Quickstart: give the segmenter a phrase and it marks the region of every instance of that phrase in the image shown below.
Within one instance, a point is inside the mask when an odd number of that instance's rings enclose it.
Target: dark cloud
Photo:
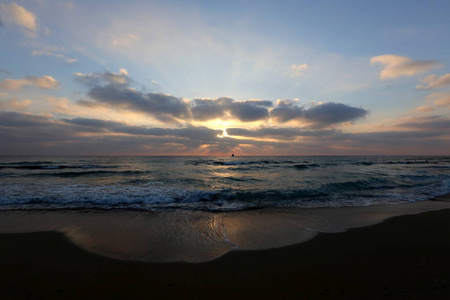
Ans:
[[[265,127],[254,130],[250,130],[239,128],[227,128],[228,135],[233,136],[264,138],[289,139],[295,139],[296,137],[303,136],[317,137],[332,136],[341,131],[335,130],[306,130],[298,128],[273,128]]]
[[[67,124],[71,124],[86,127],[88,131],[107,131],[113,133],[124,133],[134,135],[161,136],[168,136],[180,138],[193,139],[203,142],[208,141],[213,141],[218,139],[218,135],[223,133],[221,130],[215,130],[202,126],[188,126],[184,128],[163,128],[140,126],[134,126],[119,122],[113,121],[109,121],[94,119],[76,118],[74,119],[63,119],[62,121]]]
[[[445,155],[449,152],[445,149],[450,149],[450,142],[447,137],[449,133],[443,132],[437,132],[413,130],[414,131],[392,131],[361,133],[342,133],[328,139],[327,143],[330,144],[338,145],[344,149],[356,149],[352,152],[358,152],[365,155],[380,154],[389,155],[393,154],[397,155],[414,154],[441,155]]]
[[[351,106],[339,103],[329,102],[316,105],[310,108],[306,108],[295,105],[295,103],[288,101],[279,101],[277,107],[271,110],[271,119],[277,123],[283,123],[294,120],[302,121],[311,124],[311,127],[318,128],[326,127],[346,122],[352,122],[367,115],[368,111],[364,109]]]
[[[0,112],[0,126],[5,128],[10,127],[17,127],[21,128],[41,126],[46,126],[51,122],[49,117],[30,114],[27,114],[15,112]]]
[[[261,128],[253,130],[237,128],[229,128],[227,133],[241,137],[218,138],[222,131],[200,126],[188,126],[180,128],[171,128],[138,126],[116,121],[80,118],[59,120],[49,116],[0,111],[0,154],[69,155],[131,154],[136,155],[165,154],[169,155],[176,154],[180,155],[230,153],[233,149],[248,150],[247,154],[270,154],[291,155],[314,154],[318,155],[381,154],[441,154],[450,148],[447,129],[373,132],[369,133],[344,133],[338,130],[306,130],[299,128]],[[299,136],[303,137],[298,143],[294,140]],[[270,138],[270,140],[257,140],[253,138]]]
[[[386,131],[382,132],[360,133],[344,133],[338,134],[332,139],[337,140],[341,140],[354,141],[361,142],[365,144],[372,144],[376,143],[379,144],[386,143],[390,145],[395,144],[401,144],[405,142],[405,140],[411,140],[417,142],[418,144],[423,143],[426,139],[430,139],[447,135],[447,133],[439,132],[416,131]]]
[[[190,119],[190,111],[187,103],[181,99],[170,95],[155,93],[145,93],[126,87],[109,84],[105,86],[97,86],[91,89],[88,94],[91,98],[98,102],[112,107],[140,112],[148,114],[160,121],[168,123],[176,123],[182,120]]]
[[[319,126],[327,126],[341,123],[346,122],[354,121],[367,115],[368,111],[361,108],[353,107],[340,103],[328,102],[313,107],[304,111],[304,118],[310,121]]]
[[[230,98],[224,97],[214,99],[193,99],[191,109],[194,120],[201,121],[205,121],[217,119],[232,118],[237,119],[242,122],[250,122],[267,120],[269,117],[268,107],[274,106],[271,101],[261,100],[250,100],[236,101]]]
[[[192,102],[193,106],[191,108],[192,113],[194,120],[201,121],[205,121],[224,118],[226,114],[226,109],[234,100],[230,98],[223,97],[215,99],[194,99]]]
[[[436,115],[438,116],[429,116],[413,118],[412,120],[405,122],[400,123],[395,125],[397,127],[414,129],[430,131],[444,131],[448,132],[450,127],[450,118],[446,116],[442,116]]]
[[[94,87],[102,85],[106,85],[110,84],[123,86],[127,86],[131,83],[131,79],[128,74],[123,68],[119,73],[115,73],[108,71],[103,72],[105,73],[91,73],[85,74],[79,73],[75,73],[77,80],[82,83],[90,87]]]
[[[176,123],[190,119],[190,112],[188,103],[180,98],[169,95],[158,93],[147,93],[131,88],[130,85],[132,81],[125,70],[121,69],[120,73],[114,73],[110,72],[85,74],[76,73],[78,81],[86,85],[90,88],[88,95],[94,101],[82,100],[77,103],[87,107],[92,107],[98,104],[119,109],[124,109],[148,114],[158,120],[167,123]]]
[[[320,104],[307,108],[298,105],[294,102],[289,100],[280,100],[274,109],[272,101],[247,99],[239,101],[226,97],[211,99],[199,99],[187,100],[177,97],[160,93],[149,93],[137,90],[130,86],[133,82],[126,71],[121,69],[119,73],[113,73],[109,71],[103,73],[75,74],[78,80],[89,87],[88,95],[90,99],[79,100],[78,104],[87,107],[93,107],[97,105],[145,113],[162,122],[169,123],[188,123],[192,121],[206,121],[220,119],[226,120],[233,119],[245,122],[265,121],[271,119],[276,123],[284,123],[295,120],[303,123],[312,128],[318,128],[331,126],[346,122],[352,122],[367,115],[368,111],[364,109],[338,103],[330,102]]]
[[[163,154],[183,154],[201,149],[207,154],[213,149],[227,151],[232,147],[236,147],[239,143],[231,139],[222,139],[217,136],[223,132],[220,130],[216,130],[201,126],[189,126],[182,128],[164,128],[129,125],[121,122],[80,118],[56,120],[50,117],[14,112],[0,112],[0,139],[1,143],[0,154],[131,154],[146,154],[150,153]]]
[[[268,108],[273,106],[272,101],[260,100],[250,100],[236,101],[230,98],[224,97],[213,99],[196,99],[188,101],[178,97],[160,93],[148,93],[137,90],[130,86],[133,82],[126,71],[122,69],[119,73],[113,73],[109,71],[102,73],[94,73],[86,74],[76,73],[77,80],[89,87],[88,95],[91,100],[80,100],[77,104],[87,107],[92,107],[99,105],[145,113],[160,121],[167,123],[188,122],[193,120],[198,121],[205,121],[217,119],[236,119],[242,122],[249,122],[260,121],[269,119],[269,113]]]
[[[267,101],[241,101],[239,102],[234,102],[230,104],[229,109],[232,116],[233,116],[242,122],[249,122],[265,120],[269,119],[269,112],[267,108]]]
[[[270,114],[273,121],[277,123],[284,123],[292,120],[297,119],[302,117],[304,111],[303,107],[300,107],[289,101],[283,100],[277,102],[277,107],[271,110]]]

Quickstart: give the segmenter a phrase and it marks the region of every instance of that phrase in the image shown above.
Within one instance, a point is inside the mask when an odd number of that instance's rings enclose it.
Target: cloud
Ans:
[[[79,61],[79,58],[71,58],[66,56],[66,55],[60,53],[56,53],[53,51],[49,51],[35,50],[31,52],[33,56],[49,56],[58,58],[62,60],[66,63],[70,64],[75,63]]]
[[[157,119],[163,122],[172,123],[176,123],[180,120],[184,120],[189,118],[189,111],[187,103],[183,101],[183,99],[169,95],[157,93],[145,93],[126,87],[125,87],[110,84],[105,86],[98,86],[91,89],[88,94],[91,98],[98,102],[114,108],[125,109],[148,114]]]
[[[421,113],[430,112],[434,110],[434,108],[430,106],[421,106],[417,107],[414,111],[413,109],[412,113]]]
[[[317,137],[332,136],[341,131],[336,130],[306,130],[299,128],[277,128],[263,127],[255,130],[251,130],[240,128],[227,128],[227,132],[229,136],[236,136],[254,138],[266,138],[277,139],[290,140],[294,139],[298,137]]]
[[[200,126],[189,126],[182,128],[167,128],[136,126],[121,122],[93,119],[78,118],[57,120],[50,116],[46,116],[13,112],[0,112],[0,139],[5,146],[0,149],[0,153],[17,153],[18,148],[20,153],[55,153],[72,154],[81,153],[90,154],[125,153],[144,154],[148,153],[171,154],[191,154],[195,151],[202,151],[208,154],[220,149],[227,151],[238,144],[230,139],[222,139],[217,136],[223,131]]]
[[[294,120],[302,116],[304,110],[303,107],[300,107],[296,105],[292,101],[286,100],[278,100],[277,102],[277,106],[273,109],[272,109],[270,113],[272,120],[276,122],[277,123],[283,123],[288,122],[292,120]]]
[[[2,22],[7,26],[15,26],[19,28],[24,33],[31,37],[36,37],[37,25],[36,20],[36,16],[31,12],[27,10],[23,7],[14,2],[8,4],[4,4],[0,5],[0,11],[2,15]]]
[[[290,71],[290,77],[299,77],[303,75],[303,72],[309,69],[309,65],[307,64],[301,64],[299,65],[291,65],[289,69]]]
[[[395,131],[351,133],[344,133],[339,130],[305,130],[301,128],[271,128],[265,127],[252,130],[240,128],[228,128],[229,133],[240,138],[227,137],[218,138],[222,131],[200,126],[186,126],[182,128],[171,128],[140,126],[133,125],[123,122],[95,119],[80,118],[68,119],[56,119],[49,115],[39,115],[24,113],[0,111],[0,139],[2,143],[0,154],[32,154],[36,155],[67,154],[123,154],[146,155],[154,154],[177,155],[203,155],[236,152],[265,155],[282,154],[288,155],[303,154],[343,155],[356,154],[445,154],[450,147],[448,137],[448,117],[441,116],[412,118],[402,123],[406,131]]]
[[[76,102],[80,106],[91,108],[100,107],[104,106],[103,104],[95,102],[90,100],[83,99]]]
[[[427,100],[429,100],[433,101],[433,104],[437,106],[447,107],[450,108],[450,93],[434,93],[436,94],[431,94],[427,96]]]
[[[396,127],[414,129],[422,131],[445,132],[448,136],[448,130],[450,127],[450,117],[438,115],[433,115],[431,116],[421,116],[409,119],[394,125]]]
[[[191,109],[193,116],[194,120],[201,121],[205,121],[225,118],[226,112],[226,108],[229,104],[233,102],[233,99],[225,97],[214,99],[195,99],[192,101],[193,105]]]
[[[250,99],[244,100],[237,100],[227,97],[195,99],[191,100],[160,93],[148,93],[131,87],[134,83],[126,70],[121,69],[119,73],[108,71],[103,73],[75,74],[79,82],[84,84],[90,89],[87,93],[88,98],[78,101],[79,105],[86,107],[95,107],[101,106],[121,110],[127,110],[148,115],[164,123],[181,123],[202,122],[214,120],[236,120],[242,122],[265,122],[271,120],[276,123],[285,123],[291,121],[301,122],[305,126],[317,128],[332,126],[346,122],[352,122],[367,115],[367,110],[343,104],[331,102],[317,104],[307,107],[299,106],[295,100],[279,100],[276,107],[272,108],[274,102],[267,100]]]
[[[319,128],[338,124],[346,122],[352,122],[369,114],[367,110],[339,103],[329,102],[318,104],[308,108],[302,106],[298,106],[291,101],[283,100],[279,100],[276,107],[270,111],[272,120],[277,123],[285,123],[291,121],[298,121],[306,123],[312,127]]]
[[[419,148],[426,148],[430,147],[430,150],[437,145],[444,144],[449,144],[448,139],[439,140],[435,138],[441,137],[442,138],[449,134],[441,131],[431,131],[412,130],[408,131],[393,131],[353,133],[343,133],[337,135],[330,140],[339,141],[344,145],[346,144],[365,148],[364,152],[369,153],[372,151],[377,152],[378,149],[372,149],[370,148],[375,145],[380,147],[384,147],[391,153],[397,148],[401,148],[404,146],[413,146]],[[379,149],[381,153],[386,149]],[[404,152],[397,152],[400,154],[404,154]],[[427,145],[423,145],[426,141]]]
[[[436,75],[430,75],[426,77],[421,81],[423,85],[417,85],[416,88],[420,90],[425,89],[436,89],[443,88],[447,86],[450,86],[450,72],[439,77]]]
[[[2,81],[0,81],[0,90],[6,90],[15,91],[19,90],[24,86],[29,85],[32,83],[30,81],[24,78],[20,79],[6,79]]]
[[[85,83],[90,89],[87,95],[96,103],[113,108],[129,110],[147,114],[162,122],[169,123],[177,123],[181,121],[190,119],[190,111],[187,101],[170,95],[159,93],[147,93],[134,89],[130,87],[131,79],[125,69],[121,69],[119,73],[114,73],[110,72],[85,74],[79,73],[75,74],[80,82]],[[78,104],[92,107],[93,102],[83,101]]]
[[[5,110],[7,109],[22,110],[26,109],[32,102],[32,101],[28,99],[20,101],[18,101],[18,98],[10,98],[12,99],[1,101],[0,102],[0,109],[4,109]]]
[[[31,84],[32,84],[38,87],[48,89],[55,89],[59,88],[59,84],[57,80],[50,76],[43,76],[39,77],[33,76],[29,76],[25,78],[31,82]]]
[[[368,111],[364,109],[350,106],[344,104],[331,102],[321,104],[317,105],[305,110],[304,114],[304,118],[312,122],[317,125],[322,126],[327,126],[341,123],[346,122],[350,122],[363,117],[367,115]]]
[[[269,113],[267,108],[273,105],[271,101],[257,101],[248,100],[244,101],[237,101],[230,103],[229,108],[230,114],[242,122],[249,122],[265,120],[269,119]]]
[[[197,99],[189,100],[162,93],[148,93],[134,89],[130,86],[133,82],[126,70],[121,69],[119,73],[113,73],[109,71],[102,73],[92,73],[88,74],[76,73],[78,80],[90,88],[87,94],[92,100],[82,100],[78,102],[79,105],[90,107],[100,105],[118,109],[124,109],[147,114],[162,122],[168,123],[172,123],[196,121],[207,121],[217,119],[236,119],[242,122],[251,122],[268,120],[270,116],[268,108],[274,105],[271,101],[263,100],[246,100],[238,101],[231,98],[223,97],[212,99]]]
[[[59,112],[66,113],[68,109],[70,101],[68,98],[64,97],[54,97],[48,96],[50,97],[46,97],[46,99],[52,106],[55,110],[55,111]]]
[[[411,127],[404,127],[408,130],[381,131],[377,132],[343,133],[339,133],[334,136],[327,138],[326,145],[333,145],[333,149],[338,153],[344,154],[349,153],[359,153],[365,155],[403,155],[407,154],[420,155],[447,155],[450,144],[448,137],[448,130],[442,130],[442,128],[435,130],[431,129],[431,127],[426,130],[416,130]],[[344,150],[343,152],[338,149]]]
[[[134,44],[138,41],[138,36],[134,34],[130,33],[119,36],[117,36],[113,37],[111,41],[112,45],[117,46],[130,46]]]
[[[90,132],[108,131],[112,133],[123,133],[135,135],[158,136],[168,136],[187,139],[195,139],[202,143],[206,142],[210,142],[218,139],[218,135],[223,132],[220,130],[215,130],[202,126],[188,126],[184,128],[164,128],[140,126],[133,126],[122,122],[112,121],[107,121],[95,119],[76,118],[74,119],[63,119],[62,122],[89,128]]]
[[[33,127],[39,124],[46,124],[50,122],[50,118],[48,116],[44,116],[14,112],[0,112],[0,126],[5,127],[11,127],[9,128],[16,127],[20,128],[29,127]]]
[[[131,83],[131,79],[126,70],[122,68],[119,73],[115,73],[108,71],[101,73],[90,73],[86,74],[80,73],[75,73],[77,80],[82,83],[90,87],[95,87],[105,85],[111,85],[126,86]]]
[[[66,57],[65,62],[69,64],[75,63],[79,61],[79,58],[67,58]]]
[[[33,76],[28,76],[28,77],[17,79],[6,79],[0,82],[0,90],[4,90],[17,91],[21,89],[25,86],[32,85],[42,88],[47,89],[55,89],[59,88],[59,84],[57,80],[50,76],[43,76],[39,77]]]
[[[242,122],[250,122],[267,120],[269,117],[268,107],[274,106],[271,101],[263,100],[246,100],[238,101],[225,97],[222,97],[214,99],[193,99],[191,109],[194,120],[201,121],[205,121],[217,119],[236,119]]]
[[[437,61],[433,60],[421,61],[416,61],[411,58],[388,54],[372,57],[370,61],[372,65],[377,64],[383,65],[383,68],[380,73],[380,79],[394,79],[400,77],[408,77],[424,73],[436,68],[442,67],[442,64]]]

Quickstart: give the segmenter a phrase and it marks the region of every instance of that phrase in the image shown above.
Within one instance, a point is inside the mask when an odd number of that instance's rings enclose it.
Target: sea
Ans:
[[[0,210],[78,210],[82,209],[160,211],[172,210],[235,211],[273,207],[292,207],[309,208],[370,206],[422,201],[441,195],[450,193],[450,156],[297,156],[237,156],[233,157],[125,156],[1,156],[0,161]]]

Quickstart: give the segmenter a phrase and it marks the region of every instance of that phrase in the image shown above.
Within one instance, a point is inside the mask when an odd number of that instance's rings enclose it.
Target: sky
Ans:
[[[127,0],[91,1],[44,0],[0,1],[0,155],[232,155],[400,155],[450,155],[450,0],[414,1],[351,1],[289,1],[232,1],[173,0],[161,1]]]

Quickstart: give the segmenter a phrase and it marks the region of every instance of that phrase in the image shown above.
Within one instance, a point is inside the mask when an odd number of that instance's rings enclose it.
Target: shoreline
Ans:
[[[12,234],[0,234],[0,299],[119,299],[123,298],[136,299],[158,297],[171,299],[180,297],[208,299],[213,297],[221,299],[250,297],[272,299],[302,298],[307,299],[421,299],[425,298],[446,299],[450,294],[450,282],[448,278],[450,241],[450,229],[447,224],[450,217],[450,209],[396,217],[379,224],[367,227],[352,229],[342,233],[324,234],[304,243],[281,248],[255,251],[232,251],[215,260],[203,263],[151,263],[117,260],[90,253],[76,246],[61,233],[47,232]]]
[[[0,234],[5,233],[59,232],[80,248],[110,258],[135,261],[171,263],[177,262],[202,263],[215,260],[230,252],[279,248],[303,243],[312,239],[323,233],[336,233],[377,224],[394,217],[450,208],[450,195],[447,194],[429,201],[378,206],[333,208],[270,208],[220,213],[216,212],[181,210],[159,212],[124,210],[103,211],[93,210],[60,210],[0,211]]]
[[[397,216],[373,225],[331,233],[318,233],[315,237],[301,243],[261,250],[242,249],[228,252],[213,260],[198,263],[172,262],[163,263],[113,259],[82,249],[63,232],[51,231],[0,234],[0,299],[136,299],[157,298],[172,299],[182,297],[196,299],[218,298],[299,299],[447,299],[450,295],[450,281],[448,277],[450,242],[450,208],[414,214]],[[437,201],[448,202],[448,195]]]

